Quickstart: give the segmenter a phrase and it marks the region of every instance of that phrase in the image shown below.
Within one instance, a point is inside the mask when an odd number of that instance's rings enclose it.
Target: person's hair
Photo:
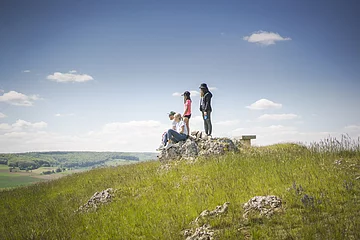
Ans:
[[[180,113],[176,113],[174,116],[174,118],[180,117],[179,118],[181,121],[182,117]]]
[[[208,88],[201,88],[200,91],[200,96],[202,97],[209,91]]]
[[[192,101],[190,95],[184,95],[184,102],[185,104],[187,99],[188,100]]]

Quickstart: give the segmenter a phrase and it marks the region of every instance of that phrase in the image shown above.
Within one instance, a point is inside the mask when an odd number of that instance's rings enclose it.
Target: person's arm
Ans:
[[[178,133],[183,134],[184,132],[184,124],[182,124],[180,128],[180,132]]]
[[[207,113],[210,109],[210,103],[211,97],[212,97],[210,93],[206,94],[204,101],[205,101],[204,115],[207,115]]]

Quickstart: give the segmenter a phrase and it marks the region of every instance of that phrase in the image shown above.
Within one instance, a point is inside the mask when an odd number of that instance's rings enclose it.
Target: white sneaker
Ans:
[[[163,144],[162,144],[155,150],[157,151],[161,151],[165,148]]]
[[[165,147],[166,150],[172,147],[174,144],[170,143],[168,143]]]

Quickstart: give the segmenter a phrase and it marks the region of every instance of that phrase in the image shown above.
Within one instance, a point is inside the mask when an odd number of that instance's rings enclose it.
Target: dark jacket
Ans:
[[[207,93],[205,93],[204,97],[201,98],[200,103],[200,111],[205,112],[210,112],[212,111],[211,102],[212,94],[209,90]]]

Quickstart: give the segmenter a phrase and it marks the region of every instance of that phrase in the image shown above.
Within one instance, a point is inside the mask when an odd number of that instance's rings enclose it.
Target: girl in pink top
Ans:
[[[191,117],[191,104],[192,102],[190,96],[190,92],[186,91],[181,95],[184,96],[184,110],[183,119],[187,127],[188,132],[188,136],[190,133],[189,124],[189,120]]]

